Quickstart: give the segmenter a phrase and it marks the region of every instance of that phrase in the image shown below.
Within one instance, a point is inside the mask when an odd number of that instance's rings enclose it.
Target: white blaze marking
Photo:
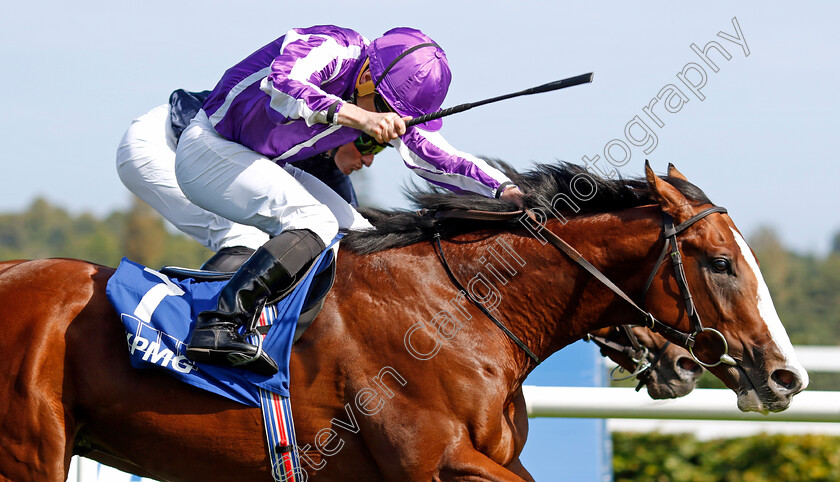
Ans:
[[[740,234],[730,227],[736,241],[747,264],[752,270],[758,284],[757,295],[757,305],[760,316],[764,321],[775,343],[788,363],[786,368],[798,374],[803,384],[803,388],[808,386],[809,380],[807,372],[801,364],[796,356],[792,345],[774,306],[769,290],[762,276],[757,262],[746,242]]]

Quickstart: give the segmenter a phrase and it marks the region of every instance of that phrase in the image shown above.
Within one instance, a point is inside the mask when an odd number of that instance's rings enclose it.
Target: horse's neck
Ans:
[[[425,323],[438,331],[438,342],[464,357],[464,364],[504,366],[504,378],[512,382],[521,381],[534,366],[528,355],[522,350],[469,301],[468,297],[488,310],[542,360],[597,327],[624,323],[629,312],[622,304],[617,310],[614,296],[569,258],[550,244],[544,244],[523,229],[514,232],[465,234],[442,242],[442,249],[447,262],[462,288],[457,288],[447,273],[431,241],[366,255],[347,252],[339,255],[338,277],[333,292],[341,311],[358,314],[361,308],[370,319],[355,319],[351,329],[369,331],[370,340],[381,336],[382,324],[402,325],[390,342],[401,355],[408,347],[409,327]],[[547,225],[630,294],[640,291],[646,277],[640,273],[658,236],[652,213],[642,216],[611,214],[572,219],[565,226],[556,221]],[[434,318],[444,311],[451,316],[446,320]],[[456,325],[463,327],[456,337],[452,332]]]
[[[616,298],[607,288],[551,244],[545,244],[524,232],[502,233],[487,242],[473,244],[475,251],[472,258],[481,261],[481,251],[491,250],[495,245],[508,247],[505,265],[500,256],[488,257],[480,270],[498,291],[500,301],[493,313],[542,360],[596,328],[627,323],[634,314],[624,302],[615,302]],[[637,209],[573,219],[562,225],[558,222],[549,223],[548,228],[555,232],[632,297],[640,296],[660,236],[659,209]],[[528,365],[529,361],[518,349],[520,361]],[[512,277],[507,269],[510,265],[517,271]],[[500,254],[505,254],[503,249],[495,249]],[[503,284],[500,278],[506,278],[508,282]]]

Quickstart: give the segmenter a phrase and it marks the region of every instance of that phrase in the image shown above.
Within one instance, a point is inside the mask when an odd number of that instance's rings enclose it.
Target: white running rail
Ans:
[[[696,389],[684,398],[666,400],[652,400],[645,391],[637,392],[632,388],[586,387],[546,387],[525,385],[523,389],[529,417],[616,418],[765,421],[828,422],[840,422],[840,391],[805,391],[795,396],[789,408],[782,412],[765,415],[753,412],[745,413],[737,410],[735,393],[726,389]]]

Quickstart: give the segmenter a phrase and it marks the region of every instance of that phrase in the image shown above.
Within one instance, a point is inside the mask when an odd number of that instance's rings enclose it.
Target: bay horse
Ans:
[[[337,260],[339,275],[319,317],[292,349],[291,386],[299,453],[312,480],[533,480],[518,459],[528,434],[521,384],[539,361],[595,330],[642,318],[673,342],[693,344],[692,353],[737,394],[741,411],[784,411],[793,396],[807,386],[808,379],[775,312],[754,257],[728,215],[713,206],[701,191],[684,180],[657,177],[647,165],[645,180],[600,180],[573,165],[540,166],[517,182],[526,191],[529,214],[555,212],[556,200],[578,200],[580,205],[536,224],[523,218],[500,221],[446,220],[410,212],[394,213],[389,223],[346,237]],[[136,474],[166,480],[271,480],[259,411],[183,384],[164,374],[130,368],[123,328],[105,296],[105,286],[114,269],[78,260],[52,259],[17,263],[0,271],[0,394],[5,404],[0,416],[0,478],[15,480],[64,480],[72,454],[77,453]],[[427,192],[414,198],[430,211],[465,209],[507,211],[513,206],[501,201]],[[673,248],[682,254],[682,264],[661,263],[659,256],[673,227],[663,229],[663,218],[672,218],[680,233]],[[560,236],[582,256],[576,260],[556,244],[542,242],[549,234]],[[581,258],[592,264],[613,287],[580,266]],[[638,303],[651,309],[640,317]]]

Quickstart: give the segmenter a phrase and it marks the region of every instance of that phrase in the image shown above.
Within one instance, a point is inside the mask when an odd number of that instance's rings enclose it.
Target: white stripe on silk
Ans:
[[[286,117],[291,118],[296,118],[293,113],[298,112],[298,117],[304,118],[310,126],[317,122],[326,123],[326,111],[314,113],[302,100],[298,100],[267,85],[267,77],[271,72],[271,65],[250,75],[241,81],[229,91],[222,106],[208,119],[214,127],[223,119],[235,98],[247,88],[258,81],[262,90],[271,96],[271,107]],[[339,63],[350,58],[356,59],[362,54],[359,46],[340,47],[330,36],[320,36],[329,41],[321,46],[317,47],[308,55],[296,63],[289,77],[301,81],[315,88],[308,80],[312,73],[324,67],[337,56]],[[282,53],[289,43],[300,40],[308,41],[312,35],[302,35],[293,30],[286,33],[281,49]],[[335,70],[329,80],[333,80],[341,72],[338,63]],[[316,54],[311,61],[308,60],[312,53]],[[317,115],[324,119],[312,119]],[[333,49],[333,54],[328,53],[328,49]],[[328,45],[326,49],[321,49],[324,45]],[[340,101],[337,96],[331,96]]]
[[[466,191],[473,192],[488,197],[494,197],[495,193],[493,189],[470,177],[455,173],[447,173],[438,167],[426,161],[410,150],[406,144],[399,138],[393,142],[407,166],[419,175],[431,181],[435,181],[455,186]],[[447,142],[439,132],[428,132],[421,129],[417,129],[421,137],[449,155],[463,158],[471,162],[482,171],[500,183],[508,181],[507,177],[503,173],[489,165],[486,161],[470,154],[456,149]]]
[[[317,36],[325,39],[324,43],[314,48],[303,58],[296,61],[289,75],[289,78],[308,83],[312,74],[323,69],[334,60],[338,62],[336,68],[330,78],[324,80],[324,82],[328,82],[334,79],[341,70],[338,66],[345,60],[350,59],[358,59],[361,54],[361,49],[358,45],[341,46],[332,38],[328,36]]]
[[[277,112],[289,119],[295,119],[302,118],[306,121],[307,125],[311,127],[314,122],[313,117],[315,113],[311,110],[303,99],[299,99],[292,96],[275,88],[272,82],[267,77],[261,80],[260,89],[270,96],[270,107]]]
[[[326,35],[301,35],[292,30],[285,38],[281,51],[285,50],[287,45],[297,40],[308,41],[313,37],[324,39],[323,43],[314,48],[302,58],[296,60],[288,76],[289,79],[297,81],[313,89],[323,92],[320,86],[312,84],[309,80],[313,74],[326,68],[331,62],[335,61],[336,65],[330,77],[324,80],[325,83],[335,79],[340,72],[342,63],[348,59],[358,59],[361,54],[361,47],[354,45],[346,46],[340,46],[333,38]],[[288,119],[303,118],[310,127],[317,123],[327,123],[327,110],[315,112],[306,104],[305,100],[293,97],[275,88],[273,84],[266,79],[262,79],[260,89],[271,97],[270,107]],[[339,97],[331,94],[323,93],[335,101],[342,101]]]
[[[214,127],[223,119],[234,99],[249,86],[266,78],[271,72],[271,65],[263,69],[250,75],[241,81],[229,91],[222,106],[208,119]],[[285,34],[284,41],[281,47],[281,52],[285,49],[286,45],[292,41],[303,39],[308,39],[309,35],[300,35],[294,30],[290,30]]]
[[[236,96],[237,96],[249,86],[266,77],[271,71],[271,67],[267,67],[252,74],[241,81],[229,91],[222,106],[212,114],[209,119],[211,123],[214,127],[223,119]]]
[[[294,29],[290,29],[284,36],[284,40],[281,46],[280,52],[283,53],[289,44],[301,40],[307,42],[311,36],[310,34],[301,34]]]
[[[305,148],[310,147],[316,143],[319,140],[331,134],[341,128],[343,127],[339,125],[331,126],[315,136],[304,141],[292,147],[288,150],[280,155],[274,158],[273,161],[284,160],[296,155],[299,151]]]

